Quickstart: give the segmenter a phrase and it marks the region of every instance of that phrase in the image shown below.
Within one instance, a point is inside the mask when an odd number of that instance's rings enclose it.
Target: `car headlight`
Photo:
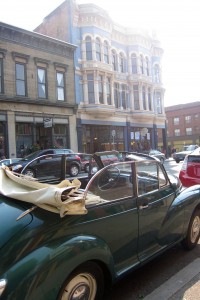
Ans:
[[[6,286],[7,282],[5,279],[1,279],[0,282],[0,296],[1,296]]]
[[[12,166],[12,170],[15,171],[22,168],[23,166],[19,164],[18,165]]]

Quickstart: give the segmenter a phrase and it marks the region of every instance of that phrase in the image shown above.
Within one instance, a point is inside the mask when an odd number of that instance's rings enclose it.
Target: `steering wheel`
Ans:
[[[120,174],[120,170],[116,167],[112,167],[112,168],[107,169],[101,174],[100,175],[98,179],[98,188],[103,191],[106,190],[107,190],[115,186],[119,179]]]

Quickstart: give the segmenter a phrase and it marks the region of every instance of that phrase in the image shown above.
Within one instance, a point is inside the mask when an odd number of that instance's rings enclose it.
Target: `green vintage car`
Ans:
[[[22,199],[16,200],[21,191],[18,187],[18,181],[13,184],[17,188],[6,188],[10,183],[6,184],[7,175],[3,174],[3,179],[0,186],[4,195],[0,195],[0,228],[1,232],[0,247],[0,300],[30,300],[34,299],[45,300],[65,299],[69,300],[82,299],[87,300],[102,299],[107,285],[112,284],[131,271],[180,242],[187,249],[193,249],[198,242],[200,233],[200,185],[191,187],[182,191],[180,182],[177,177],[167,175],[163,166],[157,160],[149,160],[145,156],[141,159],[126,159],[101,168],[92,177],[84,190],[79,189],[77,193],[79,202],[73,201],[64,205],[64,211],[61,202],[62,214],[56,213],[56,209],[60,210],[60,201],[58,207],[55,204],[40,202],[44,190],[48,193],[55,188],[47,185],[36,191],[32,191],[30,186],[25,186],[26,194],[22,192]],[[27,200],[32,196],[33,203],[25,202],[27,194]],[[48,206],[52,208],[53,212],[44,209]],[[77,204],[82,205],[81,210],[77,209]],[[7,194],[10,190],[12,198]]]

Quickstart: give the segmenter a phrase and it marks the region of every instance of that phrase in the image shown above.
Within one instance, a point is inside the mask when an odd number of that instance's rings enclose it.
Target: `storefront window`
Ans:
[[[16,149],[17,157],[23,157],[28,154],[31,153],[32,150],[31,150],[33,142],[32,132],[32,128],[31,124],[27,123],[16,123]]]

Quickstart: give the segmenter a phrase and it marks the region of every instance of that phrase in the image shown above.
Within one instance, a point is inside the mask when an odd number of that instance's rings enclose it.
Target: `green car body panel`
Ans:
[[[0,300],[22,299],[29,300],[35,299],[42,300],[55,300],[67,279],[74,270],[88,261],[96,262],[102,269],[111,283],[113,283],[132,270],[153,258],[165,250],[179,242],[186,236],[189,222],[194,210],[200,207],[200,186],[193,187],[181,192],[178,179],[173,177],[163,187],[149,193],[138,195],[133,183],[133,192],[131,196],[87,207],[88,213],[84,215],[67,216],[60,218],[58,214],[51,213],[38,208],[18,221],[15,220],[22,212],[32,206],[27,203],[0,196],[0,228],[1,232],[0,247],[0,279],[4,279],[8,282]],[[94,184],[101,171],[89,181],[88,186]],[[165,170],[161,166],[163,173],[167,177]],[[122,180],[127,181],[126,173]],[[105,196],[109,192],[103,191]],[[119,169],[120,165],[116,164]]]

